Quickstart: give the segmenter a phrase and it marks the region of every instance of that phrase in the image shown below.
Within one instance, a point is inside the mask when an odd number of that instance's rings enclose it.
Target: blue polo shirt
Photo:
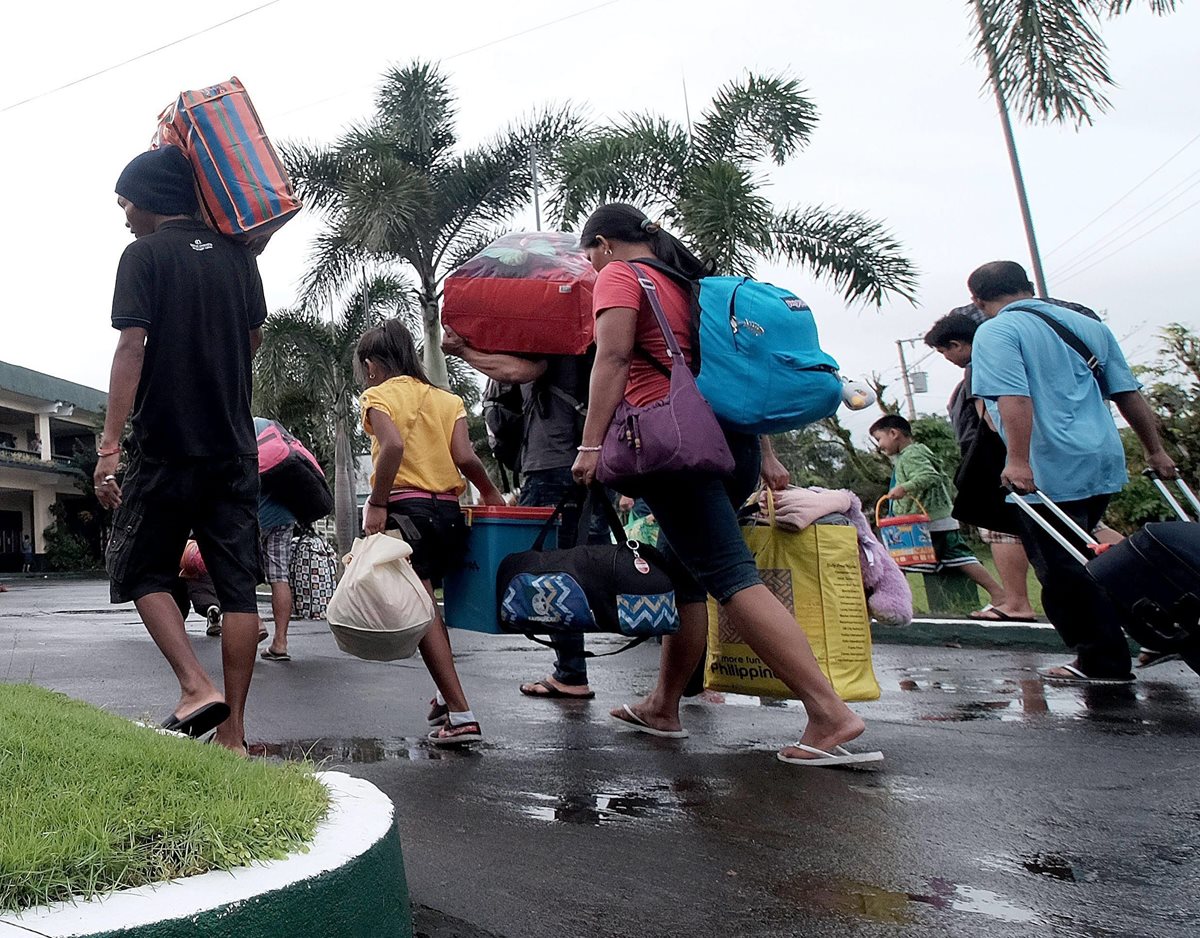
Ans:
[[[1007,438],[996,400],[1003,396],[1030,397],[1034,411],[1030,456],[1035,482],[1054,501],[1067,502],[1120,491],[1128,480],[1124,451],[1109,406],[1082,357],[1062,341],[1050,326],[1031,313],[1012,308],[1016,305],[1033,307],[1056,319],[1079,337],[1100,361],[1111,394],[1138,390],[1142,387],[1132,373],[1109,327],[1071,310],[1041,300],[1026,299],[1007,306],[977,330],[972,349],[972,392],[983,400],[1002,437]]]

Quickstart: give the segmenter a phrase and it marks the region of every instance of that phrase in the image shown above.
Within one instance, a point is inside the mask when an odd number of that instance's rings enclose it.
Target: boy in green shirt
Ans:
[[[916,566],[905,568],[910,572],[940,572],[947,569],[957,569],[988,592],[992,606],[1003,606],[1006,597],[1003,589],[972,553],[959,531],[959,522],[951,516],[953,501],[951,483],[939,467],[931,450],[913,439],[911,425],[905,418],[894,414],[885,416],[871,425],[870,432],[882,452],[893,460],[892,486],[886,497],[892,500],[892,512],[897,515],[926,514],[930,519],[930,530],[937,563],[932,567]]]

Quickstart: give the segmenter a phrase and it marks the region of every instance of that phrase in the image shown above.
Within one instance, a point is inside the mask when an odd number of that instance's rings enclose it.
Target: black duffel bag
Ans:
[[[497,578],[498,625],[503,632],[532,636],[590,632],[617,633],[639,641],[676,632],[680,624],[673,581],[663,556],[654,547],[626,537],[617,514],[602,487],[596,485],[590,493],[589,504],[599,506],[618,542],[614,544],[582,545],[566,549],[544,550],[545,541],[571,496],[565,497],[542,529],[531,550],[511,554],[500,563]],[[585,531],[589,513],[586,507],[579,528]]]
[[[1003,486],[1001,478],[1007,459],[1007,450],[1002,438],[984,422],[981,422],[973,441],[962,459],[953,481],[956,492],[951,516],[964,524],[1017,536],[1022,532],[1017,506],[1007,501],[1009,493]]]

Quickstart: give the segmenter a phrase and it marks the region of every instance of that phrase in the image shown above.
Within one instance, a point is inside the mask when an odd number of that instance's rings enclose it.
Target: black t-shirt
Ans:
[[[157,231],[128,245],[118,265],[111,322],[116,329],[139,327],[147,330],[145,356],[132,415],[133,436],[141,453],[159,459],[225,457],[257,454],[251,404],[252,383],[250,331],[262,325],[268,312],[256,260],[245,246],[214,232],[199,221],[177,220],[164,223]]]

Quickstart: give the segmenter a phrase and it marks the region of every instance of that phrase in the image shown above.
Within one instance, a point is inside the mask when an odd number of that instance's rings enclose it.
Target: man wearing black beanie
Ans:
[[[259,344],[267,309],[256,261],[245,246],[216,233],[198,220],[194,176],[186,156],[176,148],[166,147],[137,155],[121,172],[115,190],[134,238],[118,264],[111,320],[120,335],[112,363],[108,408],[94,481],[100,503],[116,512],[106,558],[113,602],[133,601],[150,634],[170,664],[180,684],[180,699],[162,725],[199,737],[215,727],[217,743],[245,753],[244,709],[261,629],[255,588],[259,580],[257,448],[251,406],[251,360]],[[190,530],[194,532],[224,611],[222,639],[224,695],[216,686],[193,652],[171,592]],[[123,428],[129,418],[128,466],[122,482],[116,480]]]

